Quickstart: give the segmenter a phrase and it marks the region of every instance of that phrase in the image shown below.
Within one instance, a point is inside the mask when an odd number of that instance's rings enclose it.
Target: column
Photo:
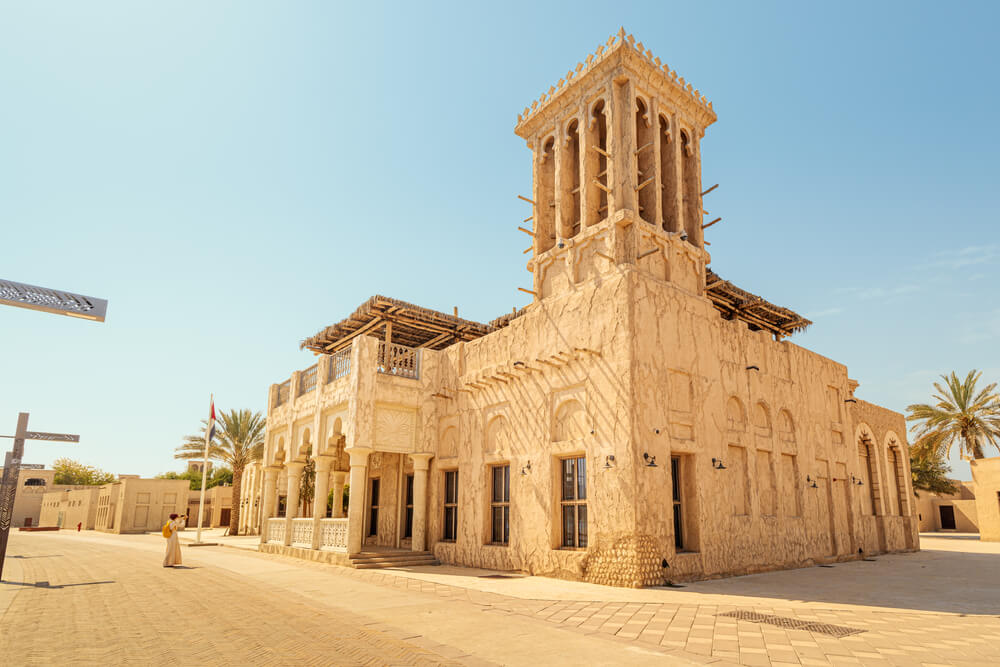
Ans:
[[[368,457],[374,450],[366,447],[350,447],[345,450],[350,456],[351,469],[350,474],[350,491],[348,514],[348,541],[347,550],[348,554],[358,554],[361,550],[363,539]]]
[[[298,509],[300,494],[300,481],[305,463],[300,461],[291,461],[286,464],[287,476],[286,517],[286,526],[284,540],[284,546],[290,546],[292,539],[292,520],[298,516]]]
[[[267,543],[267,531],[268,521],[274,514],[274,507],[277,500],[276,483],[280,467],[271,465],[264,468],[264,489],[263,506],[261,509],[261,544]]]
[[[321,542],[321,520],[325,518],[329,488],[329,475],[334,456],[323,454],[315,457],[316,469],[313,516],[312,549],[319,549]]]
[[[336,471],[332,473],[332,486],[334,502],[333,501],[332,518],[343,518],[344,514],[342,500],[347,473],[342,471]]]
[[[417,453],[409,455],[414,465],[413,496],[413,525],[411,547],[413,551],[424,551],[426,547],[426,536],[427,528],[426,524],[427,510],[427,489],[429,462],[433,455],[429,453]]]

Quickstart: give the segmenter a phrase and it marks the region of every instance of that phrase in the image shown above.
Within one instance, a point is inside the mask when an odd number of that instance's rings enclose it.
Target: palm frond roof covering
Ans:
[[[301,342],[299,347],[318,353],[330,353],[348,346],[353,338],[360,335],[369,335],[385,341],[386,324],[392,322],[391,341],[401,345],[439,350],[460,341],[472,340],[495,330],[490,326],[380,295],[375,295],[360,306],[348,317]]]
[[[726,319],[739,319],[748,323],[752,328],[767,330],[780,337],[788,336],[805,330],[812,322],[791,310],[771,303],[758,296],[746,291],[727,281],[710,269],[706,269],[706,295]]]

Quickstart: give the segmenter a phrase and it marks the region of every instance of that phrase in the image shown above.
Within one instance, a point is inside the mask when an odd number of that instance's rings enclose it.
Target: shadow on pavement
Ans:
[[[52,554],[48,555],[37,555],[33,556],[15,555],[6,556],[6,558],[19,559],[31,559],[38,558],[59,557],[63,557],[63,554]]]
[[[30,583],[22,582],[18,582],[0,581],[0,584],[48,589],[60,589],[69,587],[80,586],[97,585],[115,583],[112,579],[107,581],[85,582],[70,584],[52,585],[47,581],[42,581]]]

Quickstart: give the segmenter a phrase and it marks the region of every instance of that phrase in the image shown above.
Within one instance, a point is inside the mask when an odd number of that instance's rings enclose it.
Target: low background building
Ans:
[[[205,510],[203,522],[203,527],[221,527],[230,525],[232,502],[232,487],[219,485],[205,491]],[[189,518],[187,524],[189,528],[197,528],[199,508],[200,490],[189,490],[187,505],[187,510]]]
[[[129,477],[101,487],[98,496],[95,529],[102,532],[121,533],[139,533],[159,530],[168,520],[171,513],[184,514],[190,483],[186,480],[147,479]]]
[[[76,489],[85,489],[90,487],[75,485],[58,485],[54,484],[55,471],[46,469],[42,465],[28,464],[22,464],[19,473],[14,505],[11,522],[12,527],[26,527],[44,525],[40,523],[44,495],[52,491],[62,491]],[[0,467],[0,475],[4,469]]]
[[[958,492],[953,494],[940,494],[920,491],[917,500],[917,507],[920,532],[954,531],[959,532],[979,532],[974,482],[954,481],[960,486]]]
[[[43,495],[39,525],[44,526],[54,526],[66,529],[75,529],[79,523],[82,529],[93,529],[95,525],[98,498],[101,488],[97,486],[90,486],[71,490],[51,491]]]

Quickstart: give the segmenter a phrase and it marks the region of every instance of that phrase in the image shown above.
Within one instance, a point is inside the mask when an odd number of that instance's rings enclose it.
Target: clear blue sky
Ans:
[[[998,178],[997,4],[897,2],[784,3],[660,2],[612,8],[615,3],[393,3],[274,2],[152,3],[0,3],[0,215],[3,277],[108,298],[110,312],[104,325],[12,308],[0,308],[0,434],[13,430],[18,410],[30,411],[34,428],[82,433],[81,446],[29,443],[26,461],[43,463],[68,455],[117,473],[153,474],[179,467],[172,450],[205,417],[210,391],[221,408],[264,408],[268,386],[314,361],[297,344],[377,292],[485,321],[526,302],[525,239],[515,228],[526,212],[514,195],[530,192],[530,153],[512,131],[516,114],[622,25],[711,99],[720,118],[703,142],[704,183],[722,183],[705,207],[726,220],[709,231],[714,270],[751,291],[813,317],[815,326],[794,341],[848,365],[862,397],[898,410],[926,398],[936,374],[976,367],[1000,381]],[[955,474],[968,479],[968,465],[955,462]]]

